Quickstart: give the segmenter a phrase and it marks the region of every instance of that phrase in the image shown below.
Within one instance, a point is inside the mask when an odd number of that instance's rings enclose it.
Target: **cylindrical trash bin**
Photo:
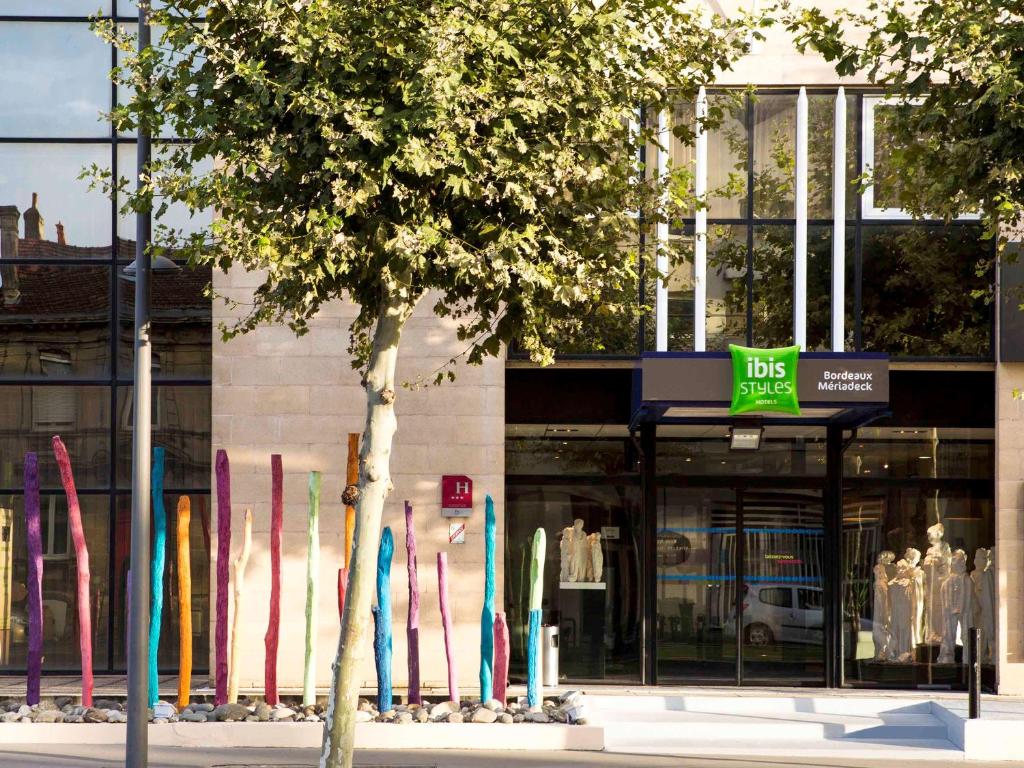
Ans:
[[[543,625],[541,634],[542,686],[547,687],[557,687],[559,679],[559,650],[558,643],[559,627],[551,625]]]

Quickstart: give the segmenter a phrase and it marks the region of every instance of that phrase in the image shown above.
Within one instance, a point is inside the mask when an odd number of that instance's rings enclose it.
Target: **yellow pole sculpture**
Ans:
[[[192,657],[191,590],[190,551],[190,500],[188,496],[180,496],[177,508],[177,538],[178,600],[179,628],[179,664],[178,709],[182,709],[189,704],[191,683]]]

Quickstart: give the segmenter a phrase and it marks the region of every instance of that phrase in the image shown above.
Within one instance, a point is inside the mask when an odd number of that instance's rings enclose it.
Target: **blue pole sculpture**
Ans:
[[[527,652],[527,703],[530,708],[538,706],[540,702],[539,689],[540,637],[541,611],[543,584],[543,573],[546,550],[546,536],[543,528],[538,528],[534,535],[531,554],[529,600],[529,626]]]
[[[484,598],[481,619],[481,644],[480,678],[481,700],[484,704],[493,698],[494,623],[495,619],[495,546],[496,524],[493,499],[487,494],[485,504],[485,575]]]
[[[149,633],[148,664],[149,675],[148,692],[148,706],[153,707],[159,699],[158,654],[162,620],[167,522],[163,499],[164,447],[155,447],[153,453],[153,461],[151,481],[153,509],[154,535],[151,568],[151,613]]]
[[[393,701],[391,669],[392,657],[392,619],[390,585],[390,572],[394,546],[394,540],[390,527],[385,527],[382,533],[377,562],[377,605],[373,609],[375,629],[374,634],[374,652],[378,682],[378,709],[381,713],[391,710]]]

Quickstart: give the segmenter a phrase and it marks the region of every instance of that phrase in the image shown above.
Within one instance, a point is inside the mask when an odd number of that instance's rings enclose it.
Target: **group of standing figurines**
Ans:
[[[967,648],[968,628],[977,627],[981,630],[980,655],[982,660],[991,662],[994,651],[995,586],[993,568],[993,550],[981,547],[974,554],[974,570],[968,574],[967,554],[961,549],[953,550],[943,541],[944,525],[937,523],[927,529],[929,546],[922,562],[920,550],[908,547],[901,560],[895,562],[895,553],[887,550],[880,553],[874,568],[874,585],[873,640],[876,660],[906,663],[914,661],[916,648],[920,645],[939,646],[937,663],[954,664],[957,642]],[[964,664],[969,662],[966,651],[961,659]]]
[[[600,533],[587,534],[583,529],[584,521],[580,519],[575,519],[572,526],[568,526],[562,530],[560,545],[560,582],[601,582],[603,575],[603,553]]]

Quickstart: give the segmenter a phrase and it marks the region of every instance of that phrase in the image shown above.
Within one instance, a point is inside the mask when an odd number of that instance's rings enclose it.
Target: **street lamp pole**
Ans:
[[[126,768],[145,768],[148,764],[148,655],[150,612],[150,513],[151,397],[150,293],[151,265],[147,248],[151,239],[151,213],[147,210],[136,213],[134,320],[134,373],[131,547],[130,623],[128,646],[128,679]],[[141,176],[147,174],[151,158],[151,140],[146,126],[140,124],[137,147],[137,189],[145,186]],[[138,49],[140,55],[150,46],[151,38],[148,15],[148,0],[139,0]]]

